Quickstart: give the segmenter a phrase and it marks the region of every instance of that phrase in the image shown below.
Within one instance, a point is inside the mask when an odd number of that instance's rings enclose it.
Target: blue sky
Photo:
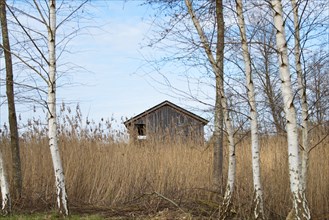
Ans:
[[[117,126],[122,127],[120,118],[129,118],[163,101],[168,100],[201,116],[207,118],[207,114],[195,110],[205,108],[199,103],[172,96],[172,91],[165,86],[159,85],[156,81],[163,82],[161,76],[147,67],[144,56],[152,59],[160,56],[161,51],[155,51],[148,47],[142,47],[148,43],[146,36],[150,36],[152,29],[149,17],[153,12],[148,6],[139,6],[143,1],[107,1],[97,0],[87,7],[87,17],[91,15],[89,22],[83,24],[89,27],[84,29],[71,42],[66,49],[70,52],[61,58],[60,63],[69,62],[81,67],[80,69],[71,71],[69,75],[59,80],[66,85],[57,89],[57,104],[64,102],[73,107],[79,103],[83,116],[98,122],[103,118],[109,118],[114,117],[118,122]],[[185,67],[171,64],[162,69],[163,73],[170,79],[170,83],[183,91],[188,91],[188,85],[184,77],[178,74],[178,70]],[[41,113],[35,113],[28,108],[19,105],[17,110],[26,120]],[[7,106],[1,105],[1,124],[7,121]],[[4,61],[1,57],[0,62],[2,68],[4,65]],[[2,96],[5,88],[1,88]]]
[[[170,93],[169,89],[159,85],[149,77],[145,75],[145,68],[141,68],[146,64],[143,56],[158,56],[149,48],[141,46],[147,44],[146,35],[150,34],[152,28],[148,17],[152,12],[150,8],[146,6],[140,6],[141,1],[130,1],[126,2],[118,1],[99,1],[95,7],[91,8],[95,25],[101,28],[90,28],[88,35],[77,36],[71,44],[72,51],[79,51],[78,53],[70,54],[69,59],[74,63],[81,66],[87,70],[72,75],[72,80],[75,86],[59,89],[59,101],[79,103],[82,109],[83,116],[88,116],[96,121],[103,117],[105,118],[113,116],[116,118],[127,117],[131,117],[165,100],[169,100],[183,107],[187,107],[191,106],[196,107],[197,103],[188,102],[178,98],[174,98],[165,93]],[[172,74],[167,76],[175,86],[184,90],[187,85],[182,79]],[[158,75],[154,74],[155,79],[161,81]],[[201,114],[202,117],[208,117],[205,115]]]
[[[81,83],[81,85],[72,87],[69,92],[73,97],[63,97],[64,99],[78,101],[86,112],[84,113],[96,118],[106,117],[110,114],[130,115],[139,112],[149,101],[150,95],[155,92],[147,83],[145,79],[136,72],[142,64],[140,55],[141,51],[140,46],[144,35],[149,26],[142,21],[141,15],[136,14],[136,4],[130,3],[123,4],[122,2],[114,1],[94,9],[96,14],[94,19],[101,28],[91,28],[89,35],[85,35],[78,37],[72,42],[73,50],[79,50],[78,53],[71,55],[72,62],[83,67],[87,70],[72,75],[74,83]],[[160,94],[156,94],[153,98],[159,100],[163,99]],[[69,93],[66,87],[66,91],[61,91],[65,94]],[[75,97],[76,100],[70,99]],[[140,12],[143,13],[141,7]]]
[[[147,6],[140,6],[144,1],[132,0],[128,1],[118,0],[93,0],[91,6],[86,7],[86,18],[90,21],[83,24],[89,27],[82,30],[70,43],[67,49],[70,53],[65,55],[60,62],[70,62],[83,68],[71,70],[70,75],[59,80],[67,86],[58,88],[58,103],[64,102],[70,104],[72,108],[79,103],[83,116],[98,122],[101,118],[109,118],[113,116],[120,124],[120,117],[129,118],[165,100],[171,101],[199,115],[208,119],[210,115],[196,109],[210,109],[210,106],[206,106],[199,103],[187,100],[181,97],[176,97],[168,87],[159,85],[156,81],[163,82],[162,76],[146,65],[145,57],[155,59],[161,56],[163,51],[141,46],[148,43],[147,37],[152,37],[153,27],[149,18],[154,12]],[[202,81],[195,81],[188,85],[184,72],[197,79],[205,69],[187,69],[179,63],[171,63],[165,66],[160,70],[170,81],[173,86],[188,93],[189,89],[210,105],[214,103],[214,90],[211,85],[215,82],[210,77],[203,77]],[[36,115],[32,111],[20,106],[17,111],[26,119]],[[1,112],[0,125],[7,120],[6,106],[1,106]],[[0,66],[4,67],[4,60],[0,57]],[[4,96],[4,86],[0,90]],[[28,7],[27,14],[32,9]],[[66,26],[68,31],[72,27]],[[0,72],[2,79],[4,73]],[[20,1],[15,1],[18,5]]]

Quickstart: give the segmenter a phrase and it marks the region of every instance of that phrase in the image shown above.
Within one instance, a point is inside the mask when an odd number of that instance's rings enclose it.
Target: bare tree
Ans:
[[[309,100],[310,106],[309,120],[311,121],[314,126],[321,126],[325,125],[325,123],[329,121],[328,113],[329,107],[329,58],[329,54],[322,50],[321,50],[314,53],[310,58],[307,63],[306,77],[305,77],[308,83],[307,88],[309,96]]]
[[[0,184],[2,199],[2,204],[1,209],[4,215],[11,213],[11,199],[10,195],[9,186],[7,178],[7,173],[4,164],[3,156],[2,152],[3,150],[4,149],[0,148]],[[3,8],[5,8],[5,7],[2,3],[2,1],[0,1],[0,10],[1,14],[0,17],[2,14]],[[0,50],[0,55],[1,55],[3,51],[1,47]]]
[[[7,178],[6,171],[3,158],[2,149],[0,149],[0,183],[2,198],[2,206],[1,208],[3,213],[5,214],[9,214],[11,211],[11,200],[8,183]]]
[[[53,162],[53,166],[55,174],[57,194],[57,204],[59,209],[63,214],[68,215],[69,213],[67,196],[64,177],[64,172],[59,151],[57,136],[57,128],[56,105],[56,42],[56,0],[49,0],[49,24],[47,25],[48,33],[48,42],[49,58],[48,63],[49,69],[48,90],[48,96],[47,100],[48,112],[49,145]],[[42,16],[42,12],[39,10],[40,15]],[[38,7],[38,5],[35,6]]]
[[[248,98],[250,109],[251,136],[251,146],[252,158],[253,176],[254,190],[253,197],[254,209],[254,219],[265,219],[264,213],[263,196],[262,186],[260,176],[260,152],[258,132],[258,124],[256,104],[255,94],[255,90],[253,80],[251,61],[250,55],[247,42],[247,37],[245,28],[245,24],[243,12],[243,7],[242,0],[236,0],[236,10],[238,18],[238,23],[240,31],[242,48],[244,61],[245,65],[246,83]]]
[[[284,104],[285,116],[287,121],[286,128],[287,132],[288,150],[289,171],[290,181],[290,186],[292,194],[293,202],[293,208],[296,219],[310,219],[310,213],[307,202],[304,192],[300,190],[300,178],[299,171],[300,173],[299,156],[298,136],[297,125],[296,110],[294,106],[294,95],[292,89],[291,79],[289,67],[288,51],[283,19],[283,12],[282,5],[280,0],[271,0],[271,6],[274,14],[273,18],[275,27],[277,31],[276,35],[277,49],[279,60],[279,65],[280,77],[282,82],[281,87]]]
[[[228,108],[227,99],[225,95],[223,86],[222,85],[215,83],[220,87],[216,87],[220,96],[221,104],[223,109],[224,119],[226,130],[228,134],[229,148],[229,158],[228,179],[222,206],[220,207],[220,211],[219,215],[220,219],[227,219],[230,214],[230,210],[232,203],[232,197],[234,189],[235,175],[236,170],[235,149],[234,136],[233,138],[234,133],[231,120],[230,119]],[[218,60],[215,59],[212,53],[210,46],[209,41],[202,28],[198,19],[197,18],[191,3],[189,0],[185,0],[185,3],[194,25],[200,38],[203,47],[206,55],[211,65],[216,76],[223,78],[223,66],[219,66],[218,64],[223,65],[223,54],[218,54]],[[222,2],[220,0],[216,3],[216,7],[223,7]],[[221,47],[221,53],[225,52]]]
[[[2,152],[2,150],[4,149],[0,148],[0,185],[2,202],[1,209],[4,214],[7,214],[11,212],[11,201],[8,183],[7,179],[7,175],[4,163]],[[6,19],[5,14],[6,9],[5,2],[6,1],[2,0],[0,2],[0,14],[1,24],[2,30],[4,25],[3,21]],[[0,54],[1,56],[3,52],[3,48],[1,44],[0,50]]]
[[[168,80],[168,73],[164,74],[160,74],[167,87],[174,91],[175,95],[182,95],[191,100],[199,102],[207,106],[211,106],[214,110],[213,119],[214,117],[213,135],[211,141],[213,148],[213,183],[221,192],[223,189],[223,145],[224,136],[222,102],[220,92],[220,88],[224,86],[223,68],[224,58],[224,19],[222,1],[216,0],[204,2],[192,2],[195,7],[194,11],[198,13],[198,19],[200,20],[201,26],[205,26],[207,22],[213,23],[205,33],[209,39],[209,48],[214,55],[215,60],[217,67],[217,72],[215,73],[212,68],[204,51],[203,45],[198,38],[198,34],[193,25],[183,1],[177,0],[170,1],[166,0],[146,0],[147,3],[153,5],[159,5],[161,12],[166,11],[169,15],[169,19],[158,25],[160,31],[156,35],[160,35],[159,39],[152,39],[149,45],[154,47],[164,41],[173,39],[175,46],[171,47],[175,50],[179,49],[180,53],[173,52],[167,57],[163,58],[162,62],[167,62],[171,61],[180,62],[185,66],[191,68],[201,68],[206,71],[205,75],[211,80],[214,85],[215,97],[208,98],[215,104],[206,103],[193,94],[191,90],[187,92],[173,87]],[[186,75],[189,86],[194,80],[190,70]],[[168,51],[168,44],[160,50]],[[195,79],[199,84],[204,83],[199,79]],[[200,89],[199,94],[206,94]],[[157,65],[154,69],[158,69]],[[151,77],[153,81],[155,77]]]
[[[300,179],[301,189],[305,194],[306,187],[307,173],[309,153],[309,141],[308,134],[309,130],[308,121],[309,116],[308,112],[309,108],[306,93],[306,84],[304,74],[302,69],[301,56],[301,48],[300,44],[301,40],[300,36],[299,19],[298,6],[295,0],[291,0],[293,10],[294,24],[294,36],[295,46],[294,51],[296,71],[297,72],[298,86],[301,101],[302,115],[302,148],[300,154],[301,159],[300,160],[301,168],[300,175]]]
[[[263,18],[266,16],[262,14],[258,17],[252,15],[252,19],[255,23],[257,30],[254,35],[255,35],[253,41],[255,41],[252,50],[252,59],[253,71],[255,72],[255,76],[257,76],[257,81],[255,80],[256,85],[262,93],[261,94],[264,104],[264,109],[269,112],[265,112],[262,114],[266,115],[270,114],[272,116],[272,120],[269,122],[274,125],[276,133],[283,133],[285,124],[284,123],[283,112],[281,98],[281,93],[278,87],[279,77],[277,77],[277,72],[275,68],[275,64],[278,60],[274,57],[275,53],[275,35],[273,26],[269,20]]]
[[[21,36],[24,40],[17,39],[18,43],[21,47],[22,52],[19,54],[13,53],[18,60],[27,67],[35,74],[33,77],[35,84],[39,83],[40,79],[46,84],[47,91],[43,90],[44,86],[35,85],[36,91],[47,110],[49,146],[52,159],[55,178],[57,204],[59,212],[65,215],[69,214],[67,193],[65,184],[64,171],[62,164],[58,143],[57,130],[57,116],[56,111],[57,99],[57,84],[59,76],[58,72],[59,60],[65,49],[68,43],[77,33],[80,27],[72,27],[72,32],[68,34],[65,31],[63,38],[58,40],[58,33],[63,24],[71,21],[78,16],[77,13],[89,0],[75,3],[62,1],[57,9],[56,4],[57,0],[40,1],[34,0],[33,2],[27,1],[25,2],[30,10],[33,10],[34,15],[8,5],[8,9],[16,23],[17,27],[22,30]],[[27,19],[29,19],[38,24],[34,27],[31,27],[22,20],[17,14],[23,15]],[[57,17],[58,13],[62,19],[58,21]],[[24,6],[22,2],[20,6]]]
[[[22,189],[22,177],[21,166],[20,153],[18,131],[16,114],[15,105],[14,88],[13,69],[9,38],[8,33],[7,21],[6,10],[5,6],[7,1],[1,0],[2,9],[0,17],[1,19],[2,34],[3,44],[0,46],[4,49],[6,68],[6,91],[8,103],[8,113],[10,132],[10,140],[12,159],[13,172],[14,180],[15,196],[19,198],[21,197]]]
[[[223,124],[223,112],[222,101],[221,88],[224,88],[224,28],[223,5],[222,0],[216,0],[215,4],[216,16],[217,29],[216,54],[216,64],[218,72],[215,72],[216,91],[215,100],[214,127],[214,150],[213,169],[213,173],[214,183],[219,186],[222,192],[223,180],[223,136],[224,138],[223,131],[224,131]]]

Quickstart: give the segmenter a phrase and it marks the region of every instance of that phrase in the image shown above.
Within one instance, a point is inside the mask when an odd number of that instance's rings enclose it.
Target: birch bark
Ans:
[[[292,90],[290,75],[288,55],[287,44],[285,34],[284,24],[283,19],[283,12],[282,5],[280,0],[271,0],[271,6],[274,13],[274,25],[277,31],[276,35],[277,49],[278,54],[279,58],[279,69],[281,81],[281,88],[284,104],[284,110],[287,123],[286,125],[288,146],[288,162],[289,166],[290,186],[292,194],[294,214],[295,214],[295,219],[310,219],[310,214],[308,206],[305,197],[304,193],[300,189],[300,178],[299,173],[300,169],[299,162],[298,137],[297,128],[296,112],[293,101],[294,97]]]
[[[254,219],[265,219],[264,213],[263,202],[263,194],[261,181],[260,174],[260,153],[258,133],[258,125],[256,104],[255,95],[255,91],[252,76],[252,72],[250,55],[247,43],[247,39],[246,34],[242,0],[236,0],[236,7],[238,18],[238,23],[240,31],[244,62],[245,64],[246,84],[248,92],[248,99],[250,107],[250,112],[251,134],[251,145],[252,159],[253,177],[254,191],[253,195],[254,211]]]
[[[55,42],[56,34],[56,0],[49,0],[49,16],[48,37],[49,64],[49,70],[48,93],[48,98],[47,103],[48,107],[48,111],[49,145],[50,149],[52,158],[54,171],[55,175],[55,179],[57,198],[57,203],[60,213],[67,215],[69,214],[67,196],[64,177],[64,173],[63,169],[59,150],[58,145],[57,137],[56,106],[56,46]]]
[[[308,158],[309,149],[308,126],[308,105],[306,91],[306,83],[304,79],[301,62],[301,56],[300,35],[299,20],[298,11],[298,7],[295,0],[291,0],[293,10],[294,20],[294,33],[295,49],[294,47],[295,63],[296,69],[298,82],[298,86],[299,94],[301,99],[302,115],[302,145],[303,147],[300,152],[301,159],[300,164],[301,164],[300,181],[300,186],[302,191],[305,192],[307,184],[307,180]]]
[[[11,200],[9,188],[7,179],[7,175],[5,167],[2,153],[2,149],[0,149],[0,186],[2,198],[2,207],[1,207],[3,214],[9,214],[11,211]],[[9,53],[9,41],[7,29],[6,10],[6,5],[5,0],[0,0],[0,10],[1,30],[4,45],[1,45],[2,53],[4,50],[6,61],[7,61]],[[8,67],[8,62],[6,62],[6,68],[6,72]]]
[[[11,200],[8,183],[7,179],[6,172],[4,164],[3,157],[1,150],[0,148],[0,183],[1,187],[2,203],[2,212],[5,214],[9,214],[11,211]]]
[[[221,88],[222,100],[222,104],[224,115],[224,120],[226,128],[227,134],[228,132],[229,157],[228,172],[228,178],[226,187],[222,206],[220,208],[219,219],[230,219],[232,203],[232,198],[234,190],[235,179],[236,173],[236,163],[235,150],[234,133],[231,119],[230,118],[228,108],[227,99],[224,92],[224,88]]]
[[[232,197],[234,190],[236,167],[235,148],[234,135],[232,123],[229,114],[227,102],[227,98],[226,98],[223,86],[215,89],[220,93],[221,103],[223,110],[224,123],[228,134],[229,154],[228,177],[222,206],[220,208],[219,219],[227,219],[230,217],[230,213],[232,204]],[[194,11],[190,0],[185,0],[186,5],[190,16],[199,36],[207,57],[210,63],[215,74],[219,74],[223,72],[218,65],[219,62],[215,59],[212,53],[209,42],[201,26],[199,21],[196,16]],[[216,0],[216,7],[221,7],[223,6],[217,3],[221,3],[221,1]],[[223,75],[219,75],[217,76],[222,77],[221,80],[223,80]]]

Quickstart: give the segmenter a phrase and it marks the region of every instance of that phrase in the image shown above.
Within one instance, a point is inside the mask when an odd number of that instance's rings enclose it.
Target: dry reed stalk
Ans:
[[[163,207],[175,208],[172,204],[156,195],[157,193],[174,202],[185,210],[192,210],[195,216],[199,214],[211,216],[216,210],[217,205],[221,202],[221,196],[212,191],[212,149],[205,146],[196,146],[191,143],[149,142],[138,144],[119,142],[114,142],[112,136],[105,136],[99,125],[96,129],[82,128],[80,116],[76,118],[72,117],[69,125],[61,127],[59,145],[62,152],[68,191],[70,203],[79,206],[89,205],[107,207],[129,207],[133,210],[143,210],[147,212],[154,212],[161,211]],[[52,208],[55,204],[54,191],[54,181],[49,150],[47,146],[47,138],[41,126],[31,130],[21,140],[21,153],[23,173],[23,200],[15,206]],[[286,216],[290,208],[290,198],[288,174],[286,138],[276,136],[263,136],[260,141],[261,147],[261,171],[264,190],[265,209],[267,217],[274,219]],[[310,153],[310,168],[307,195],[313,218],[324,216],[329,213],[329,178],[327,174],[329,170],[329,145],[327,141],[323,141]],[[234,199],[235,209],[239,217],[248,218],[251,211],[252,187],[250,141],[246,139],[237,145],[237,178]],[[8,160],[6,166],[10,169],[10,156],[8,140],[2,136],[1,143],[5,150],[4,154]],[[313,130],[311,145],[314,145],[322,139],[326,132]],[[73,125],[75,131],[66,128]],[[227,161],[224,161],[224,169],[227,169]],[[227,159],[227,150],[223,153]],[[209,212],[208,207],[214,207]]]

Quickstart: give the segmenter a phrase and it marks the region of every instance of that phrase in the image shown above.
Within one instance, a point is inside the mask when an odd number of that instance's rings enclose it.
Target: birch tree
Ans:
[[[48,63],[49,67],[49,81],[47,82],[48,86],[48,96],[47,100],[48,110],[48,125],[49,131],[48,135],[49,139],[49,145],[51,153],[56,182],[57,201],[58,209],[62,214],[69,215],[67,195],[65,185],[64,172],[59,151],[57,136],[57,128],[56,105],[56,0],[49,0],[49,24],[47,28],[48,30],[48,41],[49,59]]]
[[[1,206],[2,211],[5,215],[10,213],[11,211],[11,200],[8,183],[7,179],[6,170],[4,164],[2,152],[2,149],[0,149],[0,180],[2,199],[2,208]]]
[[[235,147],[234,139],[233,135],[234,133],[231,120],[230,119],[228,108],[227,99],[225,95],[223,86],[220,86],[217,88],[220,95],[221,103],[223,109],[224,121],[228,135],[229,149],[229,155],[228,178],[227,183],[225,191],[223,203],[220,208],[219,219],[225,219],[229,218],[231,209],[232,201],[232,197],[234,190],[235,176],[236,170]],[[190,0],[185,0],[186,7],[194,25],[199,36],[206,55],[210,63],[217,78],[217,74],[223,81],[223,68],[217,64],[223,65],[223,61],[220,63],[215,59],[212,53],[209,42],[196,16]],[[216,0],[216,7],[223,7],[221,0]],[[224,55],[218,55],[221,57],[217,59],[224,59]],[[221,53],[225,52],[223,49]]]
[[[3,214],[5,215],[11,213],[11,200],[9,188],[9,184],[8,183],[6,170],[3,158],[2,150],[3,151],[2,146],[0,149],[0,185],[2,202],[1,209]],[[2,3],[2,1],[0,1],[0,11],[2,15],[2,13],[4,6]],[[3,51],[1,47],[0,50],[0,55],[1,55]]]
[[[288,146],[288,162],[289,166],[290,186],[292,197],[294,214],[296,219],[310,219],[310,213],[307,202],[305,197],[305,193],[301,190],[300,183],[300,174],[299,158],[297,124],[296,115],[296,111],[294,105],[294,95],[292,89],[290,74],[288,55],[287,43],[285,33],[283,18],[283,12],[282,5],[280,0],[271,0],[271,6],[274,13],[273,19],[275,28],[277,32],[276,33],[277,51],[279,59],[279,69],[281,81],[281,87],[282,95],[284,103],[284,109],[286,120],[287,121],[286,126]]]
[[[67,45],[74,37],[80,29],[79,25],[74,26],[75,22],[72,21],[76,18],[80,18],[77,12],[82,11],[83,7],[89,0],[80,1],[76,3],[71,1],[64,1],[60,2],[60,7],[56,7],[57,0],[40,1],[34,0],[33,2],[29,1],[24,2],[33,13],[28,13],[23,10],[8,6],[8,8],[18,28],[22,29],[21,39],[17,39],[17,44],[20,45],[25,53],[18,54],[14,53],[16,59],[27,67],[34,73],[34,82],[38,83],[43,82],[44,84],[36,86],[39,95],[42,103],[44,100],[44,106],[47,110],[49,146],[52,160],[55,179],[57,206],[60,213],[67,215],[69,214],[68,201],[65,182],[64,171],[59,150],[57,132],[58,134],[56,109],[57,101],[57,93],[58,71],[59,59],[64,52]],[[70,23],[70,33],[66,28],[65,30],[59,29],[68,23]],[[25,22],[21,17],[24,17],[36,26],[32,27],[28,25],[29,22]],[[24,7],[23,2],[18,5]],[[61,17],[57,22],[57,15]],[[21,14],[20,18],[16,13]],[[46,83],[46,90],[43,89]],[[56,54],[59,49],[59,55]],[[63,31],[58,34],[59,30]],[[44,97],[43,93],[47,94]]]
[[[0,186],[2,198],[2,205],[1,209],[4,214],[7,214],[11,212],[11,200],[8,183],[7,178],[6,171],[4,163],[2,151],[4,149],[0,148]],[[6,1],[2,0],[0,2],[0,14],[2,33],[3,39],[3,45],[1,45],[0,50],[0,54],[1,56],[4,51],[6,57],[8,58],[8,52],[9,54],[7,42],[5,41],[8,39],[8,35],[6,35],[6,29],[5,2]],[[7,70],[7,65],[8,63],[6,61],[6,68]]]
[[[13,69],[9,38],[7,22],[6,9],[6,0],[1,0],[1,15],[0,15],[2,31],[2,37],[3,41],[2,48],[4,49],[6,68],[6,92],[8,103],[8,118],[10,130],[10,141],[12,160],[13,172],[15,193],[14,195],[19,198],[21,197],[22,189],[22,180],[21,165],[20,154],[19,141],[17,121],[15,106],[14,90],[14,86]]]
[[[19,20],[12,10],[8,7],[15,20],[22,29],[34,46],[42,60],[48,65],[48,71],[42,66],[39,67],[46,72],[47,77],[45,77],[35,68],[22,58],[18,57],[22,62],[33,69],[46,83],[48,88],[46,106],[48,113],[48,130],[49,146],[54,170],[56,191],[57,205],[59,212],[65,215],[69,215],[67,194],[65,184],[64,172],[61,159],[58,145],[57,130],[56,103],[56,93],[57,67],[56,60],[57,62],[56,53],[56,0],[49,0],[47,6],[48,10],[48,14],[44,15],[43,7],[36,1],[33,2],[34,6],[39,14],[40,17],[39,22],[46,27],[47,35],[42,35],[47,43],[48,57],[42,51],[35,40],[30,34],[28,30]],[[41,62],[40,65],[44,62]]]
[[[245,28],[245,24],[243,12],[243,7],[242,0],[236,0],[236,9],[238,17],[238,23],[240,32],[243,55],[245,66],[246,82],[247,92],[250,109],[251,136],[251,146],[252,158],[253,178],[254,190],[253,194],[254,212],[254,219],[264,219],[263,194],[261,181],[260,176],[260,151],[258,133],[258,125],[256,103],[255,94],[255,90],[253,80],[250,55],[247,42],[247,37]]]
[[[300,35],[299,20],[298,9],[298,5],[296,4],[296,0],[291,0],[292,7],[293,11],[294,23],[294,36],[295,48],[294,46],[295,65],[297,74],[298,84],[298,89],[301,101],[302,115],[302,148],[300,154],[301,157],[300,162],[301,166],[300,179],[300,186],[303,193],[305,194],[307,177],[309,145],[308,131],[309,133],[308,124],[308,103],[306,93],[306,84],[305,79],[302,68],[301,57],[301,48],[300,44],[301,40]]]

